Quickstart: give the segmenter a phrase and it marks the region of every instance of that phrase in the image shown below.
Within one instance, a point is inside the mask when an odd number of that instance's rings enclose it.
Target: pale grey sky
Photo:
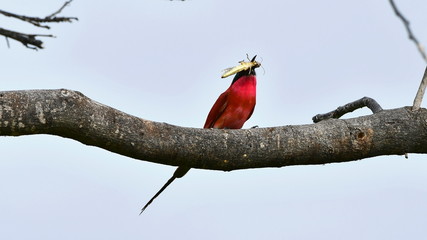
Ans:
[[[63,15],[79,17],[79,21],[72,24],[54,24],[49,32],[0,16],[1,27],[33,33],[50,33],[56,35],[56,39],[45,39],[46,50],[32,51],[13,41],[9,50],[5,41],[0,41],[1,90],[47,89],[66,88],[80,91],[94,100],[142,118],[188,127],[202,127],[209,110],[218,96],[229,86],[231,78],[221,79],[221,70],[234,65],[248,55],[258,54],[265,70],[258,69],[258,98],[254,114],[244,127],[256,125],[263,127],[311,123],[311,117],[365,96],[373,97],[385,108],[397,108],[411,104],[426,65],[408,38],[402,24],[394,15],[388,1],[343,1],[333,0],[273,1],[213,0],[163,1],[75,1],[63,11]],[[182,179],[176,181],[139,217],[140,209],[171,175],[175,168],[131,159],[57,136],[0,137],[0,236],[4,239],[329,239],[424,239],[426,234],[427,208],[427,156],[410,154],[408,160],[401,156],[385,156],[349,163],[235,171],[228,173],[193,169]],[[0,9],[27,15],[45,16],[57,9],[64,2],[56,0],[16,0],[2,2]],[[427,4],[422,0],[396,1],[402,12],[411,20],[411,25],[420,41],[427,45],[426,16]],[[370,113],[362,110],[349,115],[354,117]]]

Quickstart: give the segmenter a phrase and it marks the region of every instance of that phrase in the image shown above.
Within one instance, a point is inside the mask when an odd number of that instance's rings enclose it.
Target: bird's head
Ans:
[[[234,67],[223,70],[226,72],[222,75],[222,79],[223,78],[236,74],[236,75],[233,80],[233,82],[235,81],[242,76],[249,75],[256,75],[255,68],[261,67],[261,63],[255,60],[257,56],[256,54],[252,59],[253,60],[249,60],[249,56],[248,58],[249,62],[242,61],[238,62],[241,64]]]
[[[233,79],[232,83],[236,82],[238,79],[244,76],[252,75],[256,76],[256,72],[255,69],[261,66],[261,63],[255,60],[257,56],[256,54],[250,61],[251,62],[243,62],[243,60],[240,64],[245,66],[245,68],[238,71]]]

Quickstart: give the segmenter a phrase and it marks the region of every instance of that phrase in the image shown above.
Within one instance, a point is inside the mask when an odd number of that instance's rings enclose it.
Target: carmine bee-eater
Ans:
[[[256,54],[250,62],[240,61],[240,65],[225,70],[226,72],[221,76],[224,78],[236,74],[229,88],[219,96],[209,113],[205,123],[204,128],[231,129],[240,129],[251,116],[254,110],[256,102],[256,74],[255,69],[261,66],[260,62],[255,61]],[[190,168],[183,166],[179,166],[170,179],[166,183],[150,200],[142,209],[140,214],[177,178],[183,177],[190,169]]]

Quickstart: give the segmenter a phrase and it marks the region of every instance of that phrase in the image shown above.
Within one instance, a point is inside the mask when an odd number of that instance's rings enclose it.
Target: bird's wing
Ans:
[[[211,109],[208,115],[207,119],[205,123],[204,128],[212,128],[217,120],[223,113],[227,106],[228,102],[228,91],[226,91],[220,95]]]
[[[247,119],[245,120],[248,120],[252,115],[254,111],[255,107],[255,104],[252,109],[250,114],[249,114]]]

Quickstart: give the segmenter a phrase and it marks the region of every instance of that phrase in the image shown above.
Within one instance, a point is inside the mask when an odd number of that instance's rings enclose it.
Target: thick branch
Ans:
[[[132,116],[96,102],[75,91],[62,89],[56,90],[12,91],[0,92],[0,136],[14,136],[34,134],[51,134],[74,139],[88,145],[97,146],[113,152],[134,158],[153,162],[177,166],[188,166],[192,168],[223,170],[269,167],[278,167],[294,165],[320,164],[351,161],[375,156],[410,153],[427,153],[427,110],[411,111],[410,107],[382,111],[372,115],[345,120],[337,119],[326,120],[316,124],[236,130],[185,128],[146,120]]]

